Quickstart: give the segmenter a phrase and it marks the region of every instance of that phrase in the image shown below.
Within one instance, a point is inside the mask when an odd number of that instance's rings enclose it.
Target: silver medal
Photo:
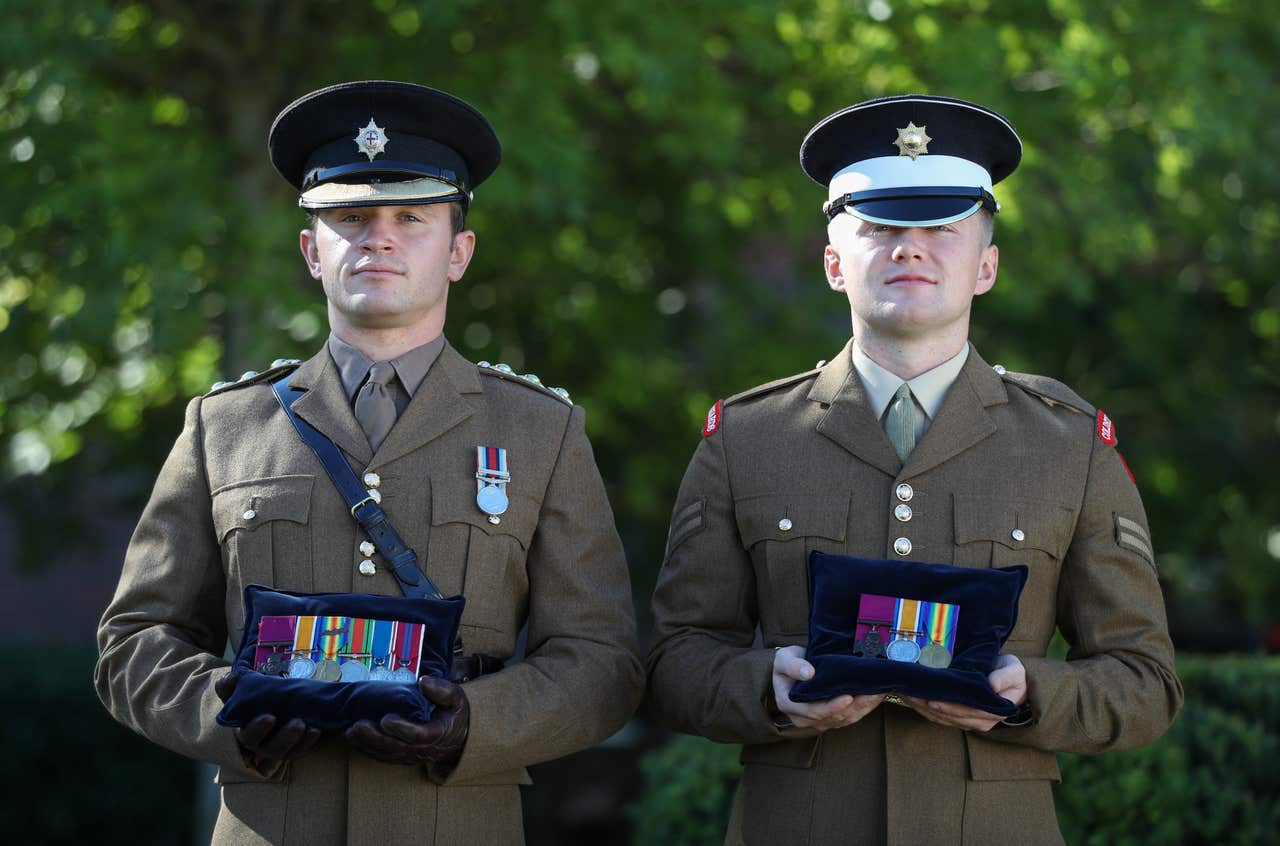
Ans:
[[[411,683],[416,681],[416,675],[412,670],[407,667],[401,667],[392,673],[393,680],[399,682],[409,682]]]
[[[919,646],[914,640],[904,639],[897,639],[888,644],[886,651],[887,657],[891,660],[907,663],[914,663],[918,660],[921,650]]]
[[[294,659],[290,662],[288,673],[290,678],[311,678],[315,670],[316,664],[311,658],[303,656]]]
[[[357,682],[369,680],[371,674],[369,669],[363,664],[357,661],[350,661],[350,660],[341,664],[341,682]]]
[[[495,516],[505,513],[509,504],[508,498],[501,485],[491,484],[485,484],[477,491],[476,502],[479,507],[484,513]]]
[[[380,666],[373,669],[370,674],[370,680],[377,682],[390,682],[395,680],[393,672],[385,667]]]

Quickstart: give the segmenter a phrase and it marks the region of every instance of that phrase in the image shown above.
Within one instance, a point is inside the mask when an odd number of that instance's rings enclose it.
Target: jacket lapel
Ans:
[[[971,346],[970,352],[965,364],[949,391],[936,417],[919,443],[909,456],[902,476],[917,476],[943,463],[995,433],[997,426],[987,410],[989,406],[1007,403],[1007,393],[1001,379]]]
[[[871,412],[864,388],[852,364],[851,339],[841,353],[823,368],[808,396],[809,400],[828,405],[828,411],[818,422],[817,431],[832,440],[864,462],[880,469],[891,476],[897,476],[901,464],[887,436]]]
[[[297,415],[335,443],[349,455],[366,466],[373,456],[367,437],[355,418],[338,373],[326,346],[294,372],[289,382],[290,386],[306,392],[292,406]]]
[[[465,359],[446,343],[437,360],[432,366],[408,405],[372,458],[371,467],[382,466],[427,444],[474,414],[477,406],[466,396],[482,393],[475,365]]]

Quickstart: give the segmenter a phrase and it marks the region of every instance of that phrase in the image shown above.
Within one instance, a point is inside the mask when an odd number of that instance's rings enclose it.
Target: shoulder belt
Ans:
[[[377,549],[391,565],[393,573],[405,595],[414,598],[444,598],[438,588],[419,566],[416,554],[403,540],[391,525],[385,512],[368,492],[352,470],[340,450],[333,442],[292,412],[292,405],[304,392],[288,387],[289,373],[271,383],[272,389],[282,408],[301,438],[313,451],[349,507],[352,515],[366,532]]]
[[[1000,375],[1004,381],[1009,382],[1038,397],[1051,406],[1062,406],[1088,416],[1095,416],[1097,409],[1064,384],[1054,379],[1038,375],[1005,371]]]
[[[821,368],[814,369],[769,382],[755,387],[729,397],[723,401],[725,405],[731,404],[760,396],[781,388],[786,387],[815,376],[821,372]]]

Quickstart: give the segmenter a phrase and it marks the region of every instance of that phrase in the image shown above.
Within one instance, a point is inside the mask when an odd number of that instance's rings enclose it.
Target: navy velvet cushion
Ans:
[[[1019,597],[1028,575],[1027,566],[985,569],[903,561],[889,561],[828,554],[815,551],[809,557],[810,606],[809,639],[806,658],[815,668],[814,678],[795,684],[789,696],[795,702],[823,701],[842,694],[897,693],[924,699],[954,702],[1006,717],[1017,713],[1017,706],[992,691],[987,680],[1002,646],[1016,624]],[[852,655],[860,599],[863,593],[953,604],[959,606],[954,655],[950,666],[940,670],[917,664]]]
[[[235,690],[215,719],[222,725],[238,727],[261,714],[274,714],[279,721],[299,717],[309,725],[324,730],[343,729],[362,719],[379,720],[390,713],[421,721],[429,720],[435,708],[422,694],[416,682],[328,682],[312,679],[294,679],[263,675],[254,669],[260,619],[265,616],[333,615],[424,624],[419,674],[448,678],[452,652],[465,602],[464,598],[433,599],[341,593],[311,594],[279,591],[252,584],[244,592],[246,619],[242,641],[232,666],[239,677]]]

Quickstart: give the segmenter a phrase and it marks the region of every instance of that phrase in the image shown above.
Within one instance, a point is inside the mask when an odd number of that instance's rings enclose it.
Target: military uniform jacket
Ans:
[[[843,844],[1061,843],[1049,786],[1059,775],[1054,751],[1098,752],[1151,742],[1169,726],[1182,700],[1139,492],[1093,408],[1053,380],[993,371],[973,350],[929,428],[903,466],[869,408],[847,346],[830,364],[729,399],[694,454],[678,495],[664,564],[653,599],[657,638],[649,658],[650,693],[655,711],[676,729],[743,746],[743,771],[727,842]],[[937,726],[904,707],[886,703],[852,726],[827,732],[775,727],[767,710],[774,647],[806,643],[808,614],[807,554],[813,550],[875,558],[916,560],[971,568],[1025,564],[1030,572],[1006,649],[1025,664],[1034,719],[1024,727],[999,726],[985,734]],[[1056,627],[1071,645],[1067,661],[1044,657]],[[899,538],[911,541],[909,556],[894,552]]]
[[[227,668],[223,652],[243,636],[243,587],[251,583],[309,592],[401,593],[387,565],[370,578],[357,573],[363,533],[311,450],[300,440],[265,381],[194,399],[187,409],[185,426],[160,474],[128,550],[119,586],[100,626],[96,686],[113,716],[163,747],[219,765],[223,799],[213,842],[235,844],[522,843],[519,785],[530,783],[523,767],[585,748],[616,731],[631,715],[643,691],[627,569],[604,489],[584,429],[584,411],[532,386],[468,362],[447,345],[375,455],[354,416],[333,363],[325,349],[294,371],[289,384],[307,392],[293,405],[296,413],[343,448],[358,475],[371,470],[381,477],[382,506],[441,592],[467,596],[460,632],[466,652],[511,657],[522,625],[528,624],[525,660],[464,685],[471,711],[468,741],[456,769],[438,786],[423,769],[385,764],[351,750],[340,737],[330,737],[269,780],[245,765],[231,730],[213,721],[221,705],[212,684]],[[510,472],[508,509],[495,526],[476,505],[476,446],[506,447]]]

